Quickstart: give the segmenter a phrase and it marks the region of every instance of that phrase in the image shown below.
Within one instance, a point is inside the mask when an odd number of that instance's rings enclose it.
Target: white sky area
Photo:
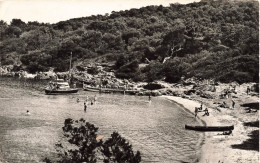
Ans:
[[[25,22],[31,21],[35,21],[47,23],[55,23],[60,21],[67,20],[73,18],[83,17],[100,14],[103,15],[106,13],[110,13],[113,11],[128,10],[132,8],[139,8],[151,5],[158,5],[169,6],[170,3],[179,3],[184,4],[201,1],[199,0],[0,0],[0,20],[4,20],[8,23],[14,18],[20,19]]]

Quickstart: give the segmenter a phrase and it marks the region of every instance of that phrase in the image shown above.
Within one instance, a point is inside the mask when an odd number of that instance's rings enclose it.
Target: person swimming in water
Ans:
[[[28,109],[26,112],[26,115],[30,115],[30,113]]]
[[[86,100],[86,104],[88,104],[89,98],[87,95],[85,102]]]
[[[94,104],[96,104],[97,100],[97,96],[95,94],[94,99]]]
[[[87,108],[87,106],[85,102],[84,103],[84,112],[86,112]]]

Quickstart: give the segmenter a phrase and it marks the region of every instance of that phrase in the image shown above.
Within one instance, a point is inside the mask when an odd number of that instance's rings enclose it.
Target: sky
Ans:
[[[103,15],[107,13],[111,13],[113,11],[128,10],[132,8],[139,8],[150,5],[158,5],[169,6],[170,3],[180,3],[185,4],[193,2],[200,1],[201,0],[0,0],[0,20],[4,20],[5,22],[9,23],[13,18],[20,19],[25,22],[31,21],[35,21],[47,23],[55,23],[60,21],[67,20],[73,18],[83,17],[100,14]]]

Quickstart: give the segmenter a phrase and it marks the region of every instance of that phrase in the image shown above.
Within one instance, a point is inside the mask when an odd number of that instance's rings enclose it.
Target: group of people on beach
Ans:
[[[205,112],[203,116],[209,116],[209,113],[207,108],[206,107],[203,111],[203,104],[201,103],[200,107],[195,107],[195,112],[194,110],[195,114],[195,117],[197,117],[198,112]],[[232,108],[234,109],[235,108],[235,104],[236,104],[234,100],[233,99],[231,100],[232,104]],[[224,101],[222,105],[225,106],[227,106],[226,102]]]
[[[206,107],[203,111],[203,104],[201,103],[200,107],[195,107],[195,117],[197,117],[198,112],[203,112],[204,111],[205,112],[203,116],[209,116],[209,113],[207,108]]]

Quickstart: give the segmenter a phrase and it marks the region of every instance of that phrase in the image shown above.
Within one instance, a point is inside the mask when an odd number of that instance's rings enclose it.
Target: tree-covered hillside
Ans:
[[[31,72],[46,71],[51,67],[55,68],[55,71],[68,71],[70,54],[72,51],[74,64],[79,64],[85,61],[96,59],[100,62],[115,62],[116,76],[123,78],[130,78],[137,81],[151,81],[159,79],[164,79],[170,82],[176,82],[180,80],[182,76],[187,78],[193,76],[201,78],[209,78],[224,82],[237,81],[241,83],[254,81],[258,83],[259,68],[259,3],[254,1],[246,2],[233,2],[225,0],[219,1],[203,1],[186,5],[178,4],[172,4],[168,7],[158,6],[149,6],[138,9],[116,12],[110,14],[93,16],[74,19],[53,24],[46,24],[35,22],[24,23],[21,19],[13,19],[9,26],[4,21],[0,21],[0,57],[2,65],[12,64],[21,65]],[[150,64],[143,68],[139,68],[138,65],[145,62]]]

